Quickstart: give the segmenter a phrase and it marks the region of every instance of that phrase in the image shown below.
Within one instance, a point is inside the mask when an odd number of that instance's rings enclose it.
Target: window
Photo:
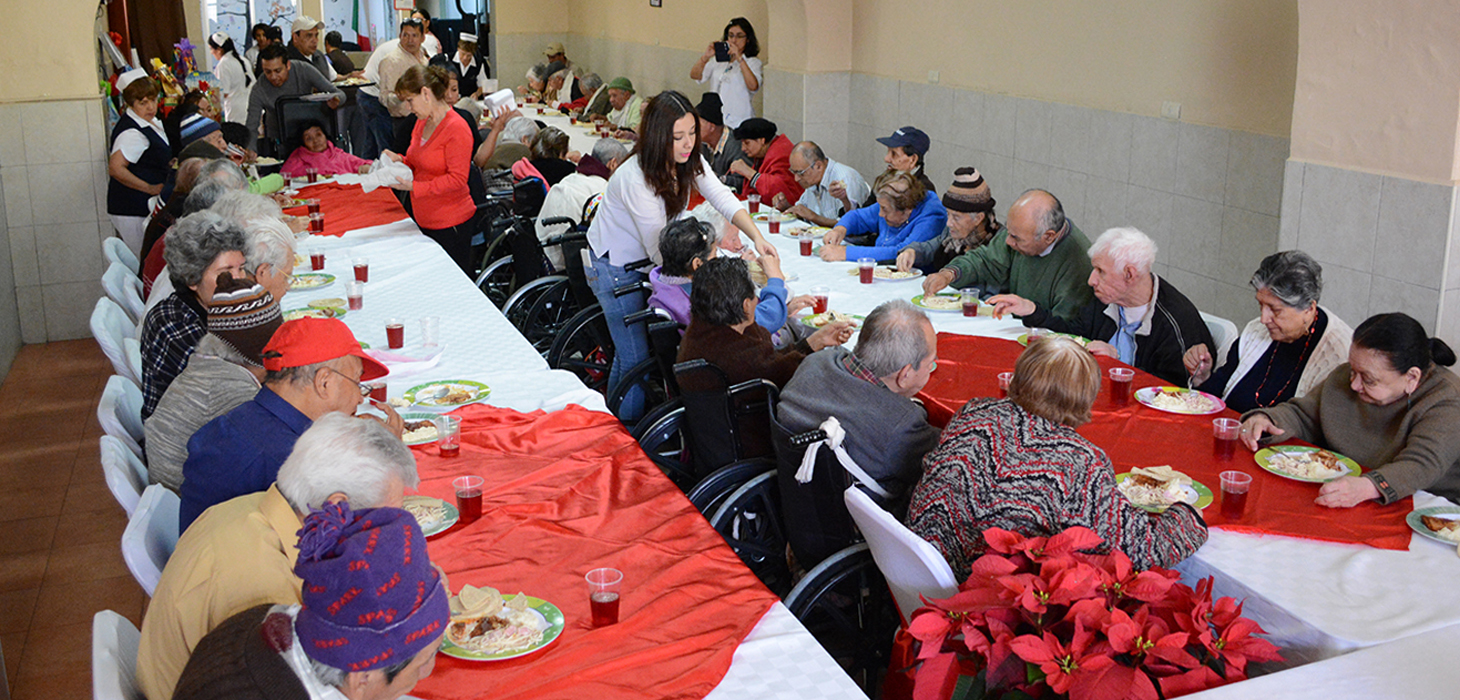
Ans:
[[[298,0],[202,0],[204,16],[209,34],[222,30],[231,37],[240,52],[252,46],[251,27],[260,22],[279,27],[287,43],[292,23],[299,11]]]

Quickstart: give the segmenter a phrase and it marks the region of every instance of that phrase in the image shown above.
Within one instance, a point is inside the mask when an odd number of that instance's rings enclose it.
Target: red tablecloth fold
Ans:
[[[776,599],[743,564],[672,483],[651,463],[614,417],[574,406],[552,413],[528,413],[475,405],[454,412],[463,419],[463,455],[452,459],[439,458],[434,447],[415,448],[423,493],[453,502],[452,478],[475,474],[485,479],[483,514],[479,521],[444,532],[428,541],[432,559],[447,571],[453,591],[468,583],[541,597],[560,607],[567,621],[565,631],[552,645],[533,655],[501,662],[470,662],[439,655],[434,673],[411,693],[427,699],[491,698],[498,700],[702,698],[722,680],[737,646]],[[600,566],[619,568],[625,575],[619,624],[591,630],[585,572]]]
[[[1337,542],[1365,544],[1384,549],[1407,550],[1412,537],[1404,518],[1413,506],[1410,498],[1386,506],[1371,501],[1349,509],[1332,509],[1313,504],[1319,485],[1281,478],[1258,467],[1246,450],[1240,447],[1232,461],[1220,461],[1213,455],[1211,419],[1219,416],[1238,417],[1231,409],[1215,416],[1185,416],[1158,411],[1139,404],[1133,398],[1126,407],[1112,408],[1107,391],[1109,382],[1103,379],[1101,395],[1095,403],[1092,421],[1077,431],[1106,452],[1119,474],[1135,467],[1169,464],[1211,488],[1218,500],[1202,513],[1209,525],[1235,531],[1277,534]],[[1010,340],[938,333],[938,367],[920,396],[927,407],[932,424],[944,426],[970,398],[998,396],[997,373],[1012,370],[1023,347]],[[1220,514],[1219,472],[1238,468],[1254,476],[1244,523],[1229,523]],[[1150,374],[1137,370],[1133,389],[1168,384]],[[1097,357],[1103,370],[1124,365],[1109,358]]]
[[[303,187],[297,198],[304,199],[314,198],[320,200],[320,210],[325,216],[325,229],[322,235],[341,236],[348,231],[391,223],[406,218],[407,214],[391,189],[378,188],[366,194],[359,185],[346,185],[330,182]],[[308,215],[304,206],[286,209],[285,213],[298,216]]]

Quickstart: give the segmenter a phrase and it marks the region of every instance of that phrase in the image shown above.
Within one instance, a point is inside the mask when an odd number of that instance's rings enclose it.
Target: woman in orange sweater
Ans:
[[[413,182],[394,185],[396,189],[410,192],[412,215],[424,234],[439,243],[466,274],[472,274],[470,257],[476,210],[468,184],[472,153],[471,127],[457,114],[446,100],[448,77],[445,70],[436,66],[411,66],[395,84],[396,95],[408,105],[417,118],[405,156],[386,150],[385,155],[410,167],[413,173]]]

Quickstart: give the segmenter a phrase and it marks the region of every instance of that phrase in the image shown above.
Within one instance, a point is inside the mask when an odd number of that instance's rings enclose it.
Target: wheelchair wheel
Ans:
[[[683,406],[676,400],[671,400],[649,412],[638,424],[632,434],[646,454],[682,491],[687,491],[694,486],[695,480],[682,430],[685,413]]]
[[[785,599],[786,606],[807,628],[830,655],[839,662],[870,696],[880,687],[882,677],[888,666],[892,642],[900,621],[891,593],[866,544],[860,543],[839,551],[808,572]]]
[[[477,277],[477,286],[498,309],[504,309],[508,300],[517,289],[516,275],[512,256],[507,256],[491,262]]]
[[[787,543],[780,511],[777,472],[771,469],[753,478],[730,494],[719,506],[709,521],[747,566],[773,592],[780,596],[785,595],[791,588],[792,578],[787,559]]]
[[[629,370],[624,381],[619,385],[617,390],[606,395],[607,407],[611,413],[623,420],[620,410],[628,392],[634,387],[638,387],[644,395],[643,407],[657,406],[671,399],[670,391],[659,362],[655,357],[648,357]],[[632,430],[636,424],[625,422],[626,427]]]
[[[550,367],[571,372],[590,388],[601,393],[606,391],[614,350],[613,344],[602,309],[598,306],[592,306],[579,312],[568,320],[553,342],[548,352],[547,361]]]

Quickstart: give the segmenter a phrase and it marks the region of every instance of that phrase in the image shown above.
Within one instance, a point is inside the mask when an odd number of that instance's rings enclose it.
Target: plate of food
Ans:
[[[475,661],[493,661],[511,659],[533,653],[549,645],[560,636],[565,626],[565,619],[561,611],[550,602],[520,593],[504,596],[491,587],[481,588],[465,585],[460,594],[451,597],[451,621],[442,644],[441,653],[459,659]]]
[[[1083,337],[1071,334],[1051,332],[1046,332],[1042,335],[1062,337],[1070,339],[1078,343],[1083,346],[1087,346],[1090,341]],[[1027,346],[1031,338],[1029,333],[1023,333],[1016,339],[1019,344],[1023,346]]]
[[[284,311],[282,314],[283,321],[290,321],[305,318],[343,318],[347,313],[345,309],[334,307],[312,307],[300,308]]]
[[[1213,502],[1214,494],[1207,486],[1168,466],[1164,465],[1150,468],[1134,468],[1129,472],[1116,475],[1117,490],[1133,504],[1149,512],[1162,513],[1177,502],[1186,502],[1201,511]]]
[[[803,235],[808,235],[822,237],[831,230],[830,228],[816,225],[794,225],[782,227],[781,234],[793,238],[797,238]]]
[[[769,282],[769,277],[758,261],[752,260],[747,262],[747,267],[753,283],[759,288],[763,287]],[[794,281],[800,278],[796,273],[787,273],[783,271],[783,281]]]
[[[453,408],[485,400],[490,395],[491,389],[483,383],[467,380],[443,380],[419,385],[408,390],[402,397],[410,404],[425,407],[434,407]]]
[[[962,312],[961,296],[956,294],[937,294],[932,296],[926,295],[918,295],[910,299],[915,306],[934,311]]]
[[[253,163],[254,165],[261,166],[270,166],[279,165],[283,162],[278,159],[270,157],[257,157]]]
[[[295,275],[290,284],[290,291],[313,289],[322,288],[334,283],[336,279],[334,275],[323,273],[312,272]]]
[[[923,276],[923,271],[915,269],[904,272],[898,270],[892,266],[876,266],[873,270],[873,275],[874,281],[885,282],[904,281],[919,278]],[[860,267],[853,267],[848,270],[848,276],[858,276],[860,273]]]
[[[866,316],[847,314],[833,310],[829,310],[826,312],[807,316],[800,319],[801,323],[808,327],[819,329],[831,323],[842,321],[851,321],[853,328],[858,328]]]
[[[1460,507],[1450,506],[1434,506],[1414,510],[1406,516],[1406,522],[1415,532],[1427,538],[1454,546],[1460,546]]]
[[[454,525],[459,520],[459,511],[455,506],[443,500],[423,495],[406,495],[403,500],[402,508],[410,513],[417,521],[425,536],[429,537],[445,531]]]
[[[434,443],[438,437],[435,421],[438,415],[429,413],[404,413],[400,415],[404,422],[405,431],[402,438],[406,445],[413,446]]]
[[[777,211],[773,209],[768,210],[763,208],[761,211],[756,212],[751,215],[754,221],[764,223],[798,221],[794,216]]]
[[[1207,415],[1217,413],[1225,409],[1225,403],[1218,397],[1198,390],[1169,386],[1147,387],[1135,391],[1135,396],[1138,402],[1149,407],[1166,412],[1187,415]]]
[[[1314,483],[1324,483],[1350,474],[1355,475],[1362,473],[1362,467],[1351,459],[1339,454],[1316,447],[1289,445],[1266,447],[1256,452],[1254,458],[1257,464],[1265,470],[1282,477],[1298,481]]]

